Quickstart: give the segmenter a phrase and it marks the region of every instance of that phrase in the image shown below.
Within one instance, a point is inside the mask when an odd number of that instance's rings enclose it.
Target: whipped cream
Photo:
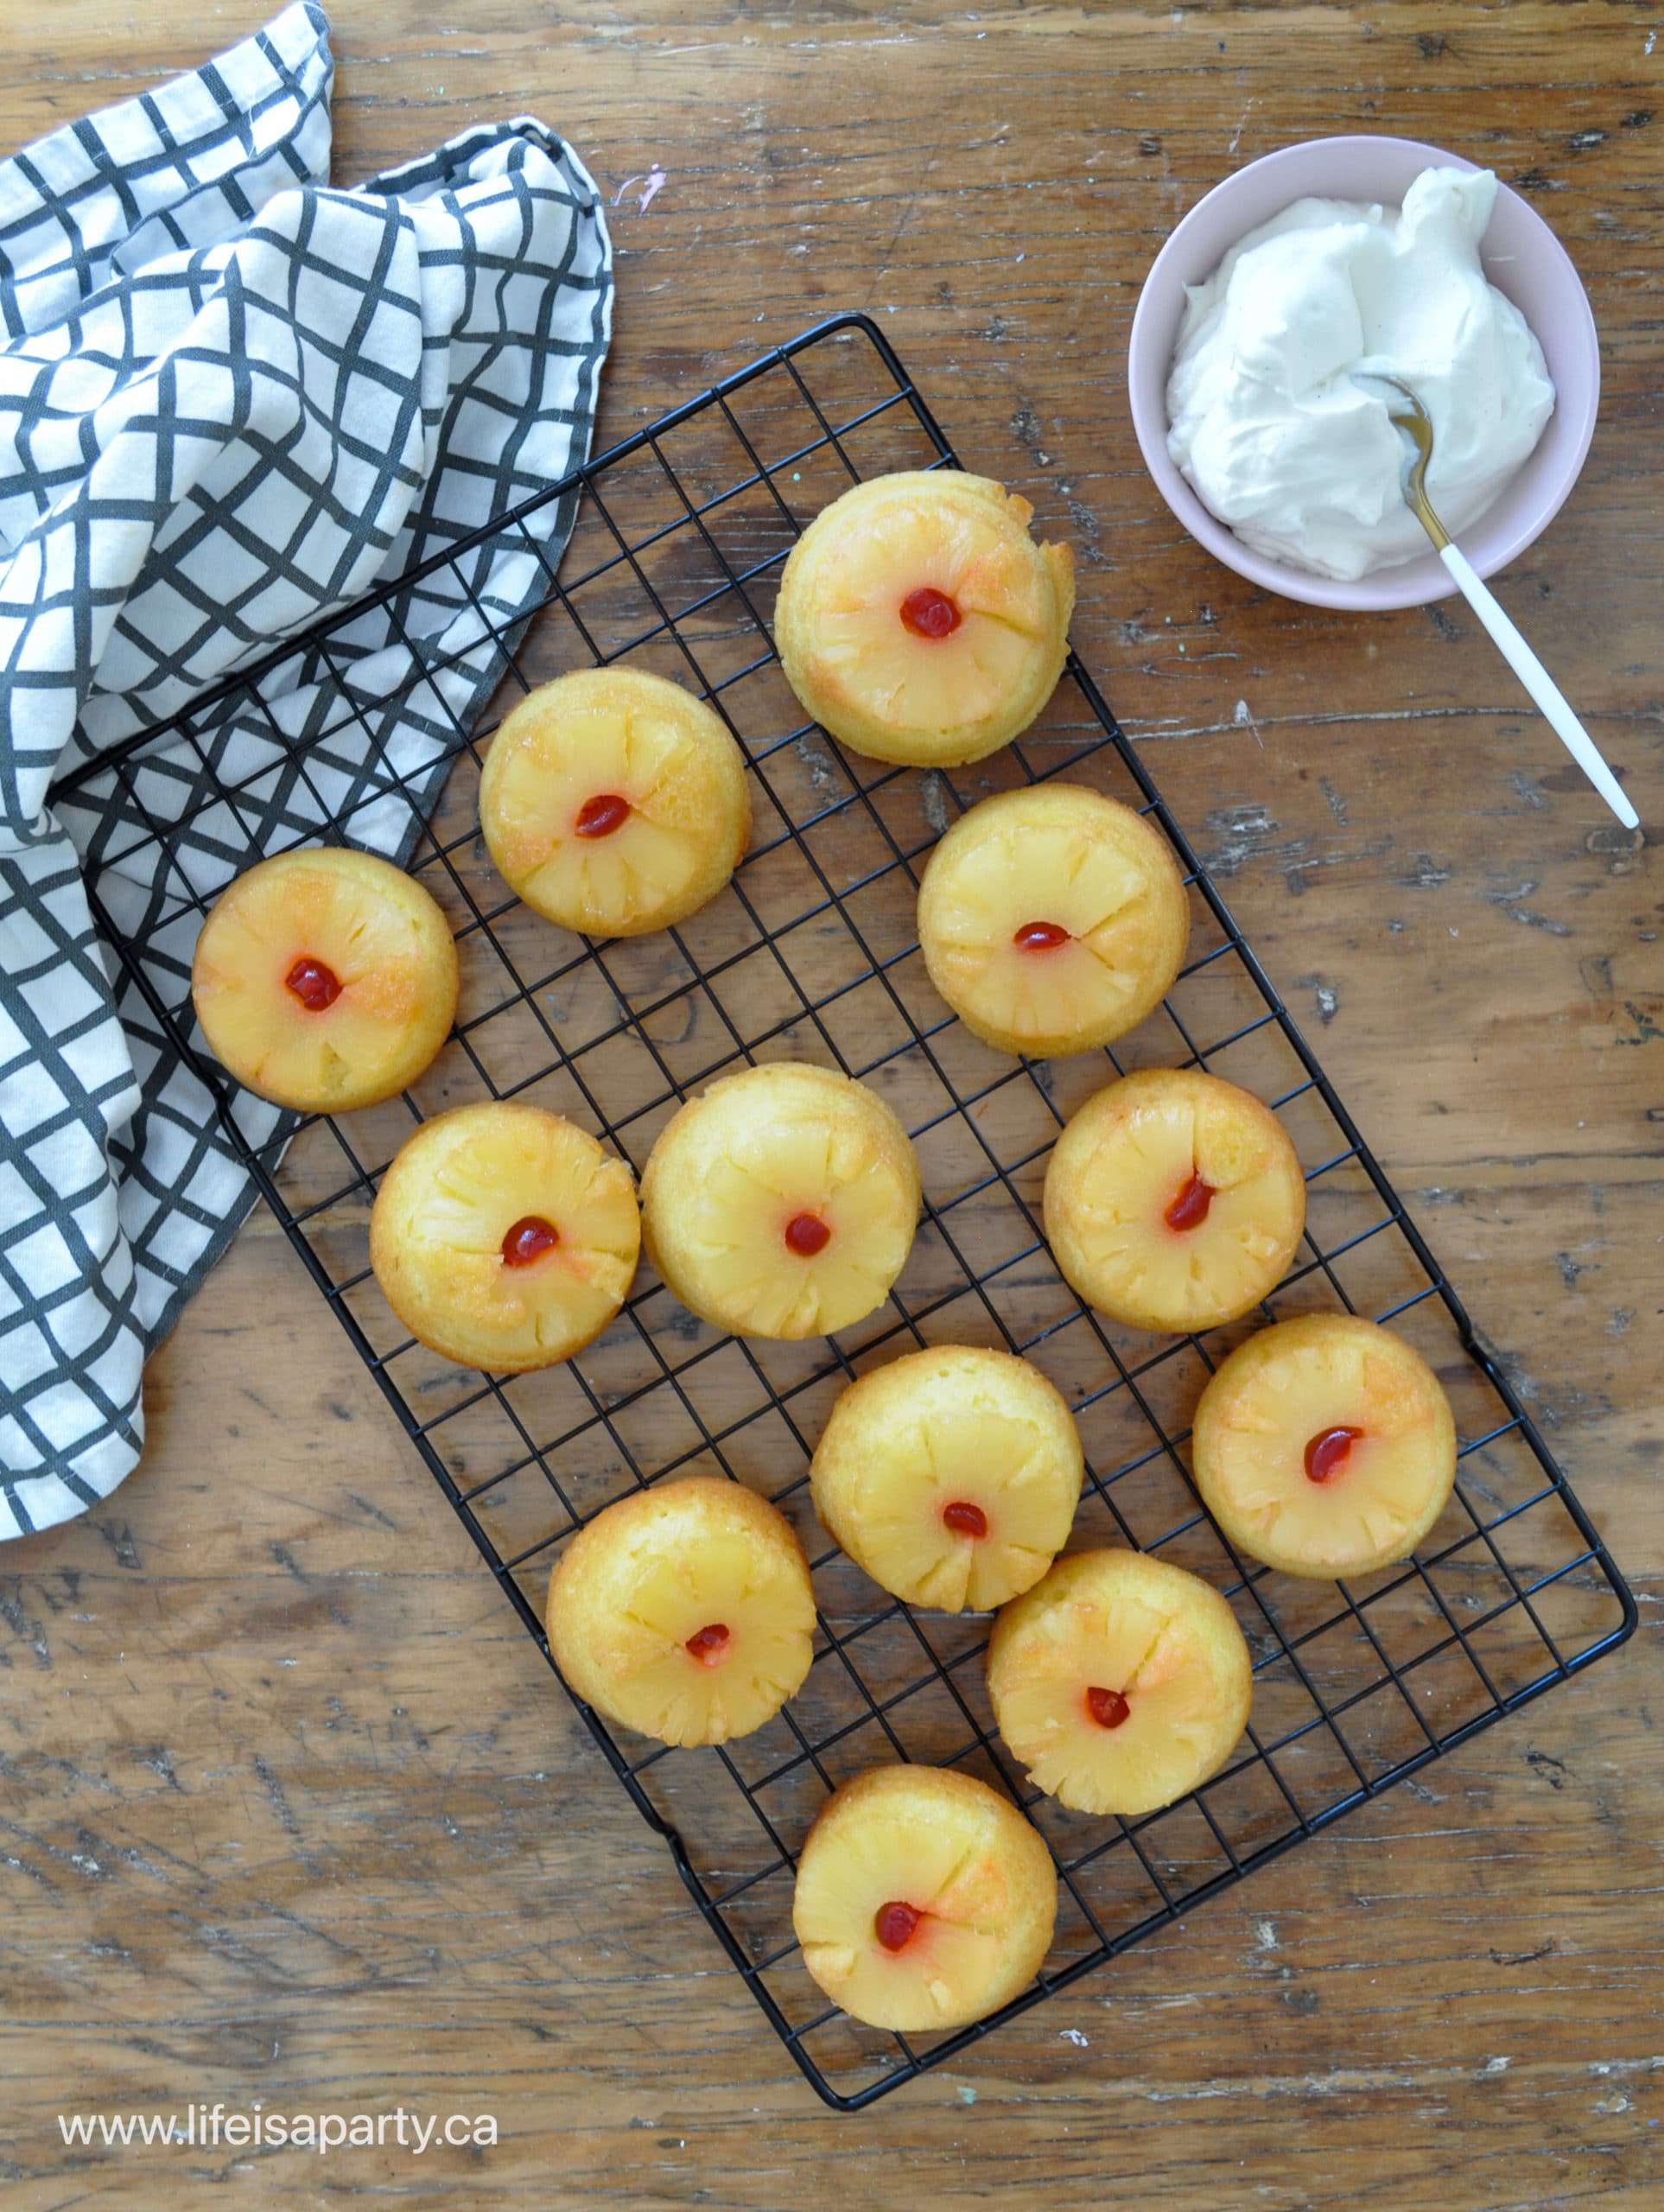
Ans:
[[[1306,197],[1240,240],[1205,282],[1191,289],[1167,391],[1170,454],[1210,511],[1253,550],[1322,575],[1348,580],[1424,553],[1428,541],[1401,496],[1402,443],[1380,388],[1356,380],[1359,370],[1396,375],[1422,399],[1435,429],[1434,456],[1426,480],[1432,504],[1453,536],[1481,515],[1534,449],[1555,404],[1541,347],[1517,308],[1485,279],[1478,252],[1498,188],[1493,174],[1439,167],[1417,176],[1400,208]]]

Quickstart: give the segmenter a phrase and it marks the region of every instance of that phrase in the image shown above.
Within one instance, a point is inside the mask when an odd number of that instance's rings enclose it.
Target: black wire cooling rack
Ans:
[[[184,975],[170,992],[111,923],[97,869],[90,887],[115,954],[202,1072],[266,1199],[539,1649],[543,1592],[564,1541],[611,1499],[676,1470],[714,1465],[773,1497],[806,1540],[821,1612],[816,1660],[802,1694],[756,1735],[718,1749],[671,1751],[582,1718],[791,2057],[827,2103],[851,2110],[942,2062],[1616,1646],[1635,1626],[1635,1607],[1602,1542],[1077,658],[1034,728],[995,760],[949,773],[887,770],[842,753],[803,718],[772,655],[768,620],[781,563],[802,526],[851,480],[894,468],[957,466],[949,442],[877,327],[846,315],[775,350],[446,554],[282,650],[321,669],[352,621],[433,582],[479,611],[506,702],[567,667],[623,661],[676,677],[715,703],[750,760],[756,840],[728,891],[681,928],[647,938],[591,944],[552,929],[510,898],[485,859],[475,810],[480,752],[495,719],[446,731],[444,778],[372,776],[332,810],[294,744],[289,842],[351,841],[365,807],[408,807],[411,868],[454,919],[466,982],[454,1038],[404,1100],[253,1141],[238,1116],[249,1103],[198,1050]],[[608,1333],[566,1366],[505,1379],[450,1367],[403,1335],[368,1273],[367,1222],[378,1179],[416,1120],[480,1095],[528,1097],[575,1116],[641,1168],[657,1131],[689,1090],[752,1060],[810,1058],[871,1083],[902,1116],[919,1152],[927,1204],[911,1259],[886,1306],[835,1339],[788,1344],[732,1339],[695,1319],[647,1273]],[[997,1738],[981,1679],[986,1620],[918,1612],[884,1596],[824,1539],[808,1505],[807,1461],[837,1390],[878,1358],[945,1341],[1000,1346],[1037,1362],[1076,1408],[1089,1471],[1074,1541],[1136,1544],[1209,1576],[1235,1607],[1255,1660],[1252,1727],[1228,1769],[1179,1804],[1132,1822],[1074,1815],[1031,1791]],[[952,816],[994,789],[1058,774],[1083,778],[1152,816],[1177,849],[1192,902],[1191,956],[1164,1009],[1103,1058],[1018,1064],[972,1039],[929,989],[913,925],[918,869]],[[829,1789],[873,1762],[898,1758],[959,1765],[1010,1793],[1048,1839],[1061,1877],[1057,1938],[1035,1986],[982,2023],[931,2040],[867,2030],[829,2006],[803,1971],[790,1927],[795,1853]],[[1388,1321],[1430,1357],[1453,1402],[1462,1446],[1457,1496],[1417,1560],[1350,1585],[1296,1582],[1236,1557],[1197,1502],[1184,1453],[1191,1408],[1220,1357],[1267,1318],[1342,1308]],[[1039,1183],[1054,1134],[1114,1064],[1205,1065],[1273,1101],[1306,1166],[1311,1218],[1299,1263],[1250,1322],[1177,1341],[1127,1332],[1082,1307],[1053,1268],[1037,1224]],[[565,498],[577,519],[558,577],[541,555],[537,619],[505,626],[473,588],[470,556],[537,537],[527,519]],[[127,749],[126,789],[143,791],[132,754],[186,744],[207,806],[245,819],[202,730],[205,709],[247,695],[278,655]],[[145,817],[162,855],[178,823]]]

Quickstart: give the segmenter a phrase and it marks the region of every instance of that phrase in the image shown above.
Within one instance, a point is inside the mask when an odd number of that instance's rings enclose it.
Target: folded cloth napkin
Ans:
[[[435,797],[446,760],[504,669],[500,637],[525,616],[571,525],[562,502],[352,620],[323,657],[294,655],[257,685],[200,710],[191,735],[86,780],[88,765],[325,611],[446,549],[585,458],[612,314],[612,255],[596,187],[568,147],[530,118],[480,128],[353,191],[329,190],[331,60],[323,13],[304,3],[194,74],[65,128],[0,165],[0,1537],[49,1526],[108,1495],[142,1450],[142,1366],[253,1203],[251,1181],[142,988],[118,971],[93,926],[82,868],[93,869],[111,930],[141,943],[156,1001],[178,1005],[200,918],[181,890],[210,895],[257,854],[323,833],[402,859],[420,826],[406,796]],[[283,1136],[285,1117],[245,1096],[238,1120],[257,1144]]]

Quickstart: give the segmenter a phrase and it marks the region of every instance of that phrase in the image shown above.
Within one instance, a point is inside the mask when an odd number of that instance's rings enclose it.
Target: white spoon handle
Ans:
[[[1629,830],[1639,827],[1638,815],[1574,712],[1519,630],[1457,545],[1447,542],[1439,554],[1463,594],[1534,702],[1581,769],[1621,823]]]

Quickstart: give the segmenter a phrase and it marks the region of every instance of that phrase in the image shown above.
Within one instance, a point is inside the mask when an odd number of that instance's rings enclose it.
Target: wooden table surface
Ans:
[[[820,2109],[765,2029],[269,1218],[257,1214],[149,1372],[148,1459],[106,1508],[0,1556],[0,2022],[9,2205],[208,2204],[227,2181],[273,2204],[879,2203],[1317,2209],[1664,2204],[1656,1618],[1664,1547],[1658,1467],[1664,1029],[1659,873],[1644,841],[1610,823],[1459,606],[1353,620],[1267,597],[1210,562],[1171,519],[1139,464],[1120,366],[1140,276],[1175,219],[1228,168],[1305,135],[1385,129],[1459,149],[1529,193],[1578,260],[1601,329],[1605,390],[1591,456],[1568,507],[1502,586],[1643,811],[1661,810],[1660,321],[1664,60],[1646,4],[1101,8],[641,1],[624,12],[557,0],[340,0],[336,181],[350,182],[480,119],[531,110],[568,134],[617,206],[618,322],[600,430],[609,440],[828,311],[864,307],[891,332],[969,461],[1022,489],[1079,563],[1077,640],[1636,1586],[1643,1630],[1626,1649],[981,2046],[854,2119]],[[253,0],[63,0],[35,10],[9,9],[0,137],[14,144],[203,58],[262,20]],[[62,2147],[60,2111],[180,2111],[194,2101],[287,2111],[492,2113],[494,2150],[87,2152]]]

